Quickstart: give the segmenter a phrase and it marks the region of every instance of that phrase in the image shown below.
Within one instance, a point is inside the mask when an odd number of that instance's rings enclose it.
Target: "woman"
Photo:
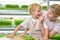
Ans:
[[[54,5],[51,5],[47,13],[47,17],[46,15],[44,23],[44,28],[47,28],[49,31],[49,36],[48,34],[49,38],[50,38],[56,34],[56,33],[60,31],[60,23],[58,18],[60,15],[60,5],[56,4],[52,4]],[[46,32],[45,33],[46,35]]]

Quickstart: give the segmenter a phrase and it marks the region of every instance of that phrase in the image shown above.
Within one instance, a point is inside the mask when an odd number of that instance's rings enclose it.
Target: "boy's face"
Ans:
[[[58,16],[54,16],[50,9],[49,9],[47,13],[47,17],[51,20],[55,20],[57,17]]]
[[[32,16],[37,17],[35,18],[39,18],[41,14],[41,10],[40,7],[38,7],[34,8],[34,11],[32,12]]]

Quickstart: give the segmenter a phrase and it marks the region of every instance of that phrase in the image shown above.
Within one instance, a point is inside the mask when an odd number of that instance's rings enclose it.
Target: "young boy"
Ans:
[[[60,15],[60,5],[56,4],[52,4],[54,5],[51,5],[47,13],[46,20],[45,18],[44,24],[44,28],[50,29],[49,30],[49,38],[50,38],[56,34],[56,33],[60,31],[60,23],[58,18]],[[45,31],[45,33],[46,33],[46,32]]]
[[[10,34],[8,37],[14,37],[14,35],[16,34],[17,31],[18,31],[21,27],[25,27],[25,31],[20,36],[24,36],[29,29],[29,35],[32,36],[35,38],[35,40],[37,39],[37,40],[43,40],[43,36],[42,36],[41,31],[43,31],[44,28],[43,28],[43,17],[42,17],[41,6],[40,5],[35,3],[30,5],[30,7],[29,7],[29,12],[32,17],[31,17],[22,23],[24,22],[17,26],[17,28],[15,30],[12,34]],[[48,38],[47,35],[45,35],[46,39],[44,39],[44,40],[48,40]],[[48,31],[46,31],[48,33]],[[46,29],[47,30],[47,29]],[[42,32],[43,33],[43,32]]]

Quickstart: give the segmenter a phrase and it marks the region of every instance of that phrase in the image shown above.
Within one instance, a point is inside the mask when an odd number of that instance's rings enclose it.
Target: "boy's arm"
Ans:
[[[49,32],[48,28],[45,28],[45,34],[43,39],[46,40],[50,39],[48,38]]]
[[[9,37],[11,38],[14,37],[14,36],[21,27],[27,27],[27,26],[29,23],[29,19],[26,20],[22,23],[17,26],[13,33],[8,36]]]
[[[20,33],[20,37],[22,37],[26,34],[29,29],[27,28],[26,27],[24,31],[21,35]]]
[[[18,25],[12,34],[15,35],[17,32],[22,26],[20,25]]]
[[[15,37],[14,36],[17,32],[22,26],[20,25],[18,25],[12,34],[11,34],[6,37],[11,38]]]

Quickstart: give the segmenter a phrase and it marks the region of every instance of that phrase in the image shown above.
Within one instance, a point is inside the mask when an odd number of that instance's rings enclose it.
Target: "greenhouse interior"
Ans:
[[[0,0],[0,40],[9,40],[11,39],[7,38],[8,35],[12,33],[13,33],[13,32],[19,24],[20,24],[30,17],[32,16],[29,14],[28,8],[29,6],[30,5],[34,3],[40,4],[42,8],[43,13],[44,12],[47,12],[50,6],[54,4],[59,4],[60,6],[60,0]],[[25,34],[24,38],[20,39],[21,40],[36,40],[31,36],[29,36],[29,31]],[[58,32],[53,36],[49,39],[51,40],[60,40],[60,31]],[[24,32],[24,27],[23,27],[18,31],[17,32],[15,36],[19,36],[20,34]],[[59,20],[60,22],[60,18],[59,16]],[[14,39],[17,40],[19,39]]]

